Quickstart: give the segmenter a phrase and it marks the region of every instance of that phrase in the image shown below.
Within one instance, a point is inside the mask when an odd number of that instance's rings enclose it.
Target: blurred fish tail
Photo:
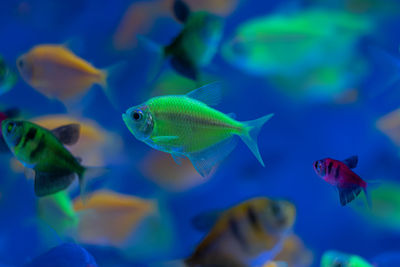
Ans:
[[[80,193],[81,199],[82,199],[84,203],[86,199],[86,189],[88,180],[101,176],[108,171],[106,168],[102,167],[84,167],[84,170],[80,173],[78,173],[79,185],[80,189]]]
[[[262,127],[266,122],[272,118],[274,114],[272,113],[270,114],[255,120],[244,122],[243,122],[245,126],[246,132],[240,136],[243,141],[249,148],[261,164],[264,167],[264,163],[261,157],[257,143],[257,138],[260,131]]]
[[[123,72],[124,67],[125,69],[126,63],[124,62],[119,62],[105,69],[101,70],[100,79],[99,83],[101,86],[105,94],[114,108],[118,111],[118,101],[116,91],[118,78],[120,73]]]
[[[138,34],[137,38],[139,43],[139,46],[143,47],[150,52],[153,53],[156,57],[154,64],[150,69],[149,74],[147,78],[147,82],[150,83],[154,82],[160,75],[165,61],[166,55],[165,48],[144,36]]]
[[[379,71],[382,77],[380,80],[381,84],[378,88],[370,93],[370,98],[375,98],[385,93],[391,89],[393,89],[396,85],[400,83],[400,60],[391,54],[384,50],[378,47],[374,46],[369,46],[369,52],[372,56],[374,60],[379,68]]]

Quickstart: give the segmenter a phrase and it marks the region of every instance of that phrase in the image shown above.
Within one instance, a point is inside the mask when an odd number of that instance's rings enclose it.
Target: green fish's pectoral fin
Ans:
[[[349,167],[351,169],[355,168],[357,166],[358,162],[358,156],[354,156],[350,157],[342,162]]]
[[[219,82],[214,82],[203,86],[188,93],[186,96],[204,103],[210,106],[213,106],[218,105],[221,100],[221,83]]]
[[[171,154],[171,155],[174,161],[179,165],[183,164],[182,163],[182,160],[184,157],[180,155],[172,153]]]
[[[190,9],[187,4],[180,0],[175,0],[173,7],[174,14],[176,18],[179,22],[184,23],[186,22],[191,12]]]
[[[243,141],[249,148],[255,156],[262,166],[264,166],[264,163],[260,154],[257,143],[257,139],[259,132],[264,124],[270,119],[272,118],[274,114],[270,114],[255,120],[244,122],[243,122],[247,128],[247,132],[245,134],[241,135],[240,136]]]
[[[41,197],[53,194],[65,189],[71,184],[76,176],[76,174],[71,172],[67,170],[63,171],[49,172],[41,172],[35,170],[35,194],[39,197]]]
[[[192,224],[194,227],[196,229],[203,232],[209,232],[213,227],[224,211],[220,210],[212,210],[214,211],[210,211],[203,213],[202,213],[196,216],[192,219]]]
[[[208,176],[214,167],[227,157],[235,147],[237,143],[235,137],[231,137],[227,139],[199,152],[189,153],[188,156],[196,170],[204,177]]]
[[[75,144],[79,140],[80,132],[80,125],[78,124],[67,124],[69,125],[62,126],[52,130],[51,132],[58,138],[60,142],[66,145],[71,145]]]
[[[196,81],[198,76],[198,72],[197,68],[185,60],[182,59],[174,56],[172,56],[170,62],[172,67],[180,74],[189,79]]]
[[[167,145],[174,141],[179,139],[179,137],[177,136],[156,136],[151,138],[153,142],[159,145]]]

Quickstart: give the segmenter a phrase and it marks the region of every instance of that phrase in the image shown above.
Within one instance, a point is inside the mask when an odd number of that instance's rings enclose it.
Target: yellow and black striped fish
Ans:
[[[262,254],[267,253],[271,253],[271,259],[277,253],[280,242],[285,238],[286,234],[291,228],[294,222],[296,213],[294,205],[287,201],[279,200],[273,200],[263,197],[248,200],[223,212],[216,211],[204,214],[195,218],[193,222],[196,228],[200,230],[211,229],[206,236],[197,247],[194,252],[186,261],[187,266],[247,266],[255,260]],[[264,263],[267,259],[263,258]]]

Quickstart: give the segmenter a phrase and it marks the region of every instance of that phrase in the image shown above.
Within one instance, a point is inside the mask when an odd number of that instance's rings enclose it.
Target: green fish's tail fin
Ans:
[[[79,183],[80,191],[80,195],[84,203],[86,200],[86,189],[88,180],[101,176],[109,170],[103,167],[84,167],[84,169],[82,173],[78,174]]]
[[[117,90],[114,88],[118,88],[118,81],[120,77],[120,75],[124,70],[126,66],[126,62],[119,62],[107,68],[106,68],[101,71],[101,76],[100,81],[99,83],[105,94],[114,108],[119,111],[121,110],[118,105]]]
[[[150,84],[151,84],[157,80],[157,79],[160,75],[164,66],[166,57],[165,48],[144,36],[140,35],[137,36],[139,46],[144,48],[155,55],[155,61],[150,69],[146,82]]]
[[[243,141],[249,148],[255,156],[262,166],[264,166],[264,163],[260,154],[257,143],[257,138],[260,131],[262,127],[268,120],[272,118],[274,114],[272,113],[270,114],[255,120],[243,122],[245,126],[246,130],[246,132],[240,136]]]

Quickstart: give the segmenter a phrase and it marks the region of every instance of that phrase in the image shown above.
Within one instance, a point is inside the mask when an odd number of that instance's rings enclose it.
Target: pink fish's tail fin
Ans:
[[[364,194],[368,205],[369,209],[372,210],[372,202],[371,197],[367,189],[367,187],[363,187]]]
[[[369,190],[374,189],[375,189],[381,185],[381,182],[379,181],[369,181],[363,189],[367,202],[369,209],[372,210],[372,199],[370,193],[369,195]]]

